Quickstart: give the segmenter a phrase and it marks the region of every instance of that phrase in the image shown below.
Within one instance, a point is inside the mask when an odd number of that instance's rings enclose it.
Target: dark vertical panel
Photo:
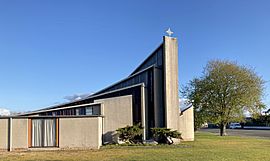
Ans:
[[[152,70],[148,72],[147,79],[147,87],[146,85],[147,91],[147,95],[148,103],[147,101],[148,106],[147,104],[148,112],[148,118],[147,123],[148,121],[148,127],[149,129],[155,127],[154,114],[154,102],[153,97],[154,93],[153,88],[153,70]]]
[[[164,127],[165,125],[164,121],[165,117],[165,112],[164,101],[163,99],[164,97],[163,90],[164,92],[163,88],[161,88],[163,85],[163,71],[161,69],[157,68],[155,68],[154,71],[154,95],[155,117],[155,126],[158,127]]]

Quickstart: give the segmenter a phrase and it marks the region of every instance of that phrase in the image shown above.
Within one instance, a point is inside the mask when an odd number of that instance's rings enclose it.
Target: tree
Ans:
[[[195,127],[202,123],[207,121],[215,123],[219,125],[220,129],[220,136],[226,135],[226,126],[229,122],[236,121],[240,121],[239,122],[244,120],[244,112],[248,111],[253,114],[258,113],[265,107],[262,102],[262,98],[264,89],[264,81],[250,68],[243,66],[239,66],[237,63],[228,61],[214,60],[216,61],[210,61],[204,69],[203,75],[199,78],[192,79],[188,85],[183,88],[182,92],[183,96],[187,98],[192,103],[195,108]]]

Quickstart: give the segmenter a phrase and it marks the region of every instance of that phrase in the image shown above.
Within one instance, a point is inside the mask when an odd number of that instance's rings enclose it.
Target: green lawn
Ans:
[[[112,160],[122,161],[127,160],[160,161],[173,160],[202,161],[209,161],[213,160],[222,161],[235,161],[233,160],[242,161],[270,161],[270,139],[266,139],[246,138],[229,136],[223,137],[216,136],[212,134],[200,132],[201,133],[196,133],[196,141],[192,142],[186,142],[179,145],[167,146],[169,145],[151,146],[107,146],[103,147],[99,150],[70,150],[62,151],[16,152],[0,152],[0,160],[10,160],[14,161],[19,160],[80,160],[103,160],[107,161]]]

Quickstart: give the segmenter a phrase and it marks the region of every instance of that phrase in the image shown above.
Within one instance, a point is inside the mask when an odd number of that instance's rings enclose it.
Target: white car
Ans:
[[[229,128],[232,129],[241,128],[241,127],[240,123],[230,123]]]

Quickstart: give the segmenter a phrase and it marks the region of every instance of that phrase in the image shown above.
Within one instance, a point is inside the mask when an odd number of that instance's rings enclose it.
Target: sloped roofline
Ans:
[[[180,107],[181,113],[181,114],[192,107],[194,106],[191,104],[190,103],[187,107],[182,110],[181,109]]]
[[[139,63],[141,64],[129,75],[131,76],[136,73],[136,72],[139,68],[145,64],[145,62],[147,62],[150,58],[150,57],[156,53],[159,49],[159,48],[163,46],[163,42],[148,56],[148,57],[141,62],[143,63]]]
[[[152,65],[144,69],[137,72],[136,71],[156,52],[159,48],[163,46],[163,42],[162,42],[142,63],[126,78],[122,79],[119,81],[98,91],[93,94],[88,96],[88,97],[78,100],[71,101],[69,102],[63,103],[56,105],[51,106],[34,111],[33,112],[44,110],[47,110],[56,108],[60,106],[64,106],[70,104],[82,101],[96,97],[104,93],[101,91],[104,91],[119,83],[120,83],[137,75],[149,69],[154,67],[154,65]],[[26,113],[24,114],[20,114],[23,115],[28,114]],[[120,89],[122,89],[121,87]]]

